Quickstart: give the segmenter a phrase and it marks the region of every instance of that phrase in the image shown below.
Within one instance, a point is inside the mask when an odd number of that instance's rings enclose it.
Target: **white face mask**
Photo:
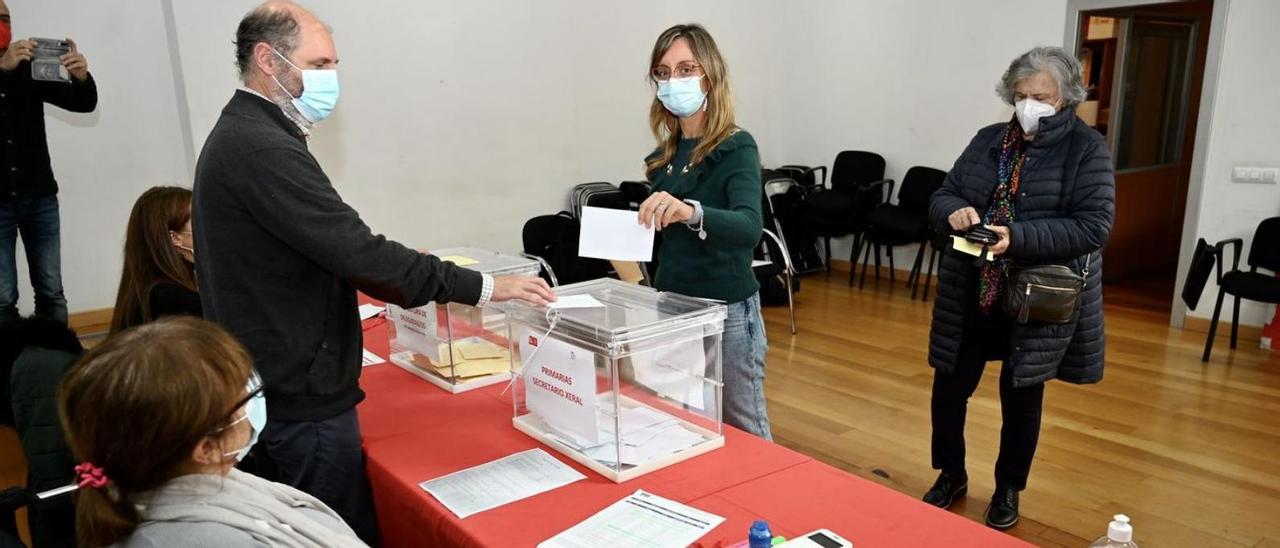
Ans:
[[[1056,108],[1052,105],[1029,98],[1018,101],[1015,105],[1015,112],[1020,124],[1026,134],[1032,134],[1037,133],[1041,117],[1047,117],[1056,114]]]

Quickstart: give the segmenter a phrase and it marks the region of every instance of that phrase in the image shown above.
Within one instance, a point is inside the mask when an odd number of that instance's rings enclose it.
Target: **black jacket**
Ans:
[[[223,325],[248,348],[265,382],[269,419],[283,421],[323,420],[349,410],[365,396],[357,384],[362,362],[362,333],[357,312],[356,290],[401,306],[420,306],[431,301],[477,303],[482,289],[482,275],[419,253],[374,233],[340,197],[305,144],[298,128],[275,104],[242,90],[235,93],[206,141],[195,171],[193,209],[197,273],[205,318]]]
[[[1018,265],[1067,264],[1079,273],[1087,255],[1093,253],[1076,323],[1045,325],[1012,325],[1008,362],[1013,368],[1013,386],[1028,386],[1056,378],[1075,383],[1094,383],[1102,379],[1105,345],[1102,300],[1102,249],[1107,241],[1114,221],[1115,189],[1114,170],[1104,138],[1068,109],[1042,120],[1037,138],[1029,143],[1016,202],[1016,220],[1010,224],[1011,242],[1007,255]],[[981,129],[952,168],[942,188],[931,197],[930,221],[938,231],[949,232],[948,215],[968,205],[983,213],[995,187],[999,146],[1006,124],[1001,123]],[[930,337],[929,364],[946,374],[953,370],[962,342],[974,334],[966,331],[965,306],[976,299],[974,280],[978,271],[972,257],[950,250],[942,260]],[[1063,180],[1073,170],[1074,180]]]
[[[13,71],[0,73],[0,145],[3,149],[0,155],[0,201],[56,195],[58,188],[52,171],[45,129],[44,104],[48,103],[72,112],[85,113],[92,112],[98,103],[96,85],[91,75],[83,82],[69,83],[37,81],[31,78],[30,62],[23,62]]]
[[[83,350],[75,334],[61,323],[30,317],[5,326],[3,335],[6,357],[10,351],[22,348],[13,363],[11,375],[11,399],[17,434],[28,463],[27,484],[29,492],[38,492],[64,486],[72,481],[75,461],[66,443],[58,414],[56,393],[61,379]],[[34,546],[65,547],[75,546],[74,497],[64,496],[35,502],[29,507],[28,520]],[[10,336],[19,336],[18,346],[10,346]]]

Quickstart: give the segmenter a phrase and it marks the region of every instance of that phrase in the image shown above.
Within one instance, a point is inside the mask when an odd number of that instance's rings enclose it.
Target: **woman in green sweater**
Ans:
[[[672,26],[660,35],[651,54],[651,77],[656,86],[656,96],[650,108],[650,123],[658,149],[646,158],[646,172],[655,192],[640,206],[639,223],[665,230],[655,285],[660,290],[727,302],[728,310],[722,345],[724,380],[724,421],[767,440],[772,440],[763,388],[767,343],[758,295],[759,287],[751,266],[754,251],[762,235],[762,192],[758,151],[752,136],[735,125],[733,103],[724,62],[712,37],[698,24]]]

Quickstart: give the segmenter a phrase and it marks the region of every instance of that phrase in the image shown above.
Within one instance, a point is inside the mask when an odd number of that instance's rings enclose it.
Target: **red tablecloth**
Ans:
[[[801,454],[725,426],[725,447],[622,484],[615,484],[514,429],[512,403],[502,384],[453,395],[389,363],[365,368],[360,382],[368,397],[358,408],[378,519],[385,546],[532,546],[574,525],[640,488],[727,518],[725,522],[698,542],[700,546],[728,545],[743,540],[753,519],[767,519],[775,534],[790,537],[825,527],[853,541],[856,546],[1025,546],[1021,541],[816,461]],[[419,487],[420,482],[539,446],[588,477],[584,480],[460,520]],[[366,320],[365,346],[384,359],[389,357],[384,319]]]

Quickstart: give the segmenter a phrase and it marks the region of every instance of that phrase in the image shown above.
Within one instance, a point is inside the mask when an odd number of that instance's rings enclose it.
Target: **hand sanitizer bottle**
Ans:
[[[1138,545],[1132,541],[1133,537],[1133,530],[1128,516],[1122,514],[1118,514],[1113,517],[1113,521],[1109,525],[1107,535],[1099,538],[1090,545],[1090,548],[1138,548]]]

